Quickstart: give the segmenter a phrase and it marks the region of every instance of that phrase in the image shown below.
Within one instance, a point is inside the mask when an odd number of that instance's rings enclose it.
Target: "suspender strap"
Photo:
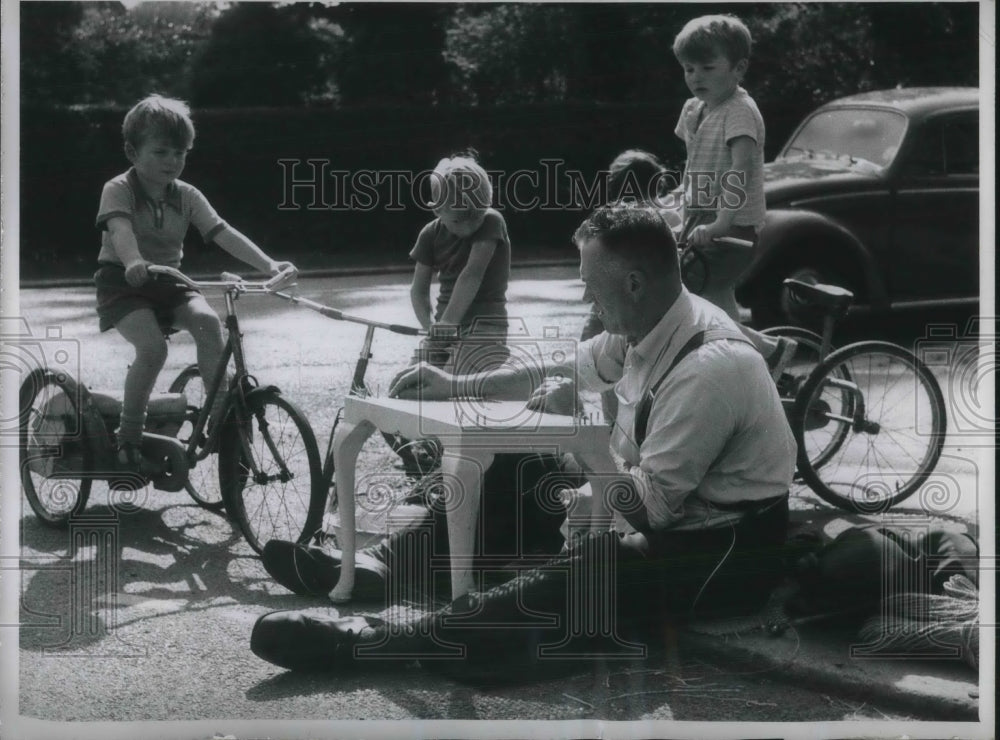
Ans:
[[[751,342],[742,335],[723,329],[703,330],[693,335],[681,348],[670,364],[660,377],[651,385],[638,404],[635,415],[634,438],[637,446],[641,447],[646,435],[649,415],[655,395],[668,376],[679,363],[689,354],[708,342],[724,340],[740,341],[753,346]]]

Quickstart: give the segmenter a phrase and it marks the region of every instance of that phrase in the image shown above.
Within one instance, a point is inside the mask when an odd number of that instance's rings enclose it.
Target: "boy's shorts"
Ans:
[[[99,331],[104,332],[114,327],[128,314],[142,308],[152,309],[161,328],[165,330],[172,328],[175,310],[201,294],[185,286],[179,285],[169,278],[150,275],[148,281],[139,287],[130,286],[126,281],[124,266],[102,261],[94,275],[97,292],[97,312],[100,320]]]

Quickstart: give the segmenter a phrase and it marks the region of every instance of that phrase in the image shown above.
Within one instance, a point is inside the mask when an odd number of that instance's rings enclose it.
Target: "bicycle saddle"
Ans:
[[[155,393],[150,396],[147,408],[147,416],[151,419],[168,416],[183,416],[186,411],[187,403],[186,397],[180,393]],[[117,416],[121,414],[122,398],[122,391],[90,391],[91,396],[98,411],[103,416]]]
[[[846,309],[852,303],[854,295],[851,291],[836,285],[820,284],[812,284],[791,278],[787,278],[782,282],[789,290],[793,297],[803,303],[836,310]]]

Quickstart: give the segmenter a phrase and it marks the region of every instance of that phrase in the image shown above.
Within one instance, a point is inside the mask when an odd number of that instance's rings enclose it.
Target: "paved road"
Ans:
[[[991,470],[994,437],[987,419],[995,417],[986,386],[995,379],[995,361],[978,357],[975,342],[961,338],[969,333],[961,315],[910,315],[892,321],[852,320],[839,332],[839,344],[866,338],[888,338],[918,351],[928,361],[945,394],[949,426],[944,455],[923,497],[916,495],[903,507],[977,520],[986,494],[993,492]],[[262,383],[276,383],[286,396],[305,410],[322,445],[340,402],[347,392],[364,335],[364,326],[328,319],[270,296],[248,296],[237,302],[250,368]],[[21,295],[22,311],[35,335],[44,335],[48,327],[56,327],[67,345],[67,368],[93,388],[119,388],[131,353],[114,331],[99,335],[92,312],[92,293],[84,287],[54,290],[24,290]],[[516,270],[508,295],[512,325],[520,328],[518,342],[530,353],[554,344],[563,347],[577,337],[588,307],[580,301],[582,286],[573,267]],[[406,274],[302,280],[298,294],[338,307],[344,311],[389,322],[413,324]],[[367,378],[377,394],[385,393],[393,375],[411,355],[416,339],[377,331]],[[171,339],[171,351],[159,385],[163,391],[182,368],[194,361],[194,344],[186,334]],[[589,412],[600,416],[599,401],[593,396],[585,396]],[[62,343],[40,344],[51,358]],[[221,312],[221,300],[212,301]]]
[[[207,737],[215,733],[248,736],[353,736],[374,731],[372,723],[353,728],[288,724],[287,719],[654,720],[819,722],[900,718],[885,707],[849,701],[782,683],[780,675],[719,667],[682,650],[673,663],[629,671],[605,666],[588,675],[521,688],[475,691],[411,667],[377,677],[306,677],[283,674],[253,657],[246,648],[252,620],[268,610],[304,605],[269,582],[256,560],[226,520],[192,506],[184,494],[150,493],[137,510],[111,506],[98,485],[89,510],[101,517],[112,547],[40,527],[28,510],[21,521],[20,710],[24,716],[57,720],[199,720],[197,727],[172,724],[157,737]],[[362,327],[329,320],[269,297],[248,297],[238,302],[251,368],[263,383],[274,383],[306,410],[320,438],[329,429],[336,406],[346,391],[363,334]],[[119,387],[128,359],[123,342],[112,333],[98,336],[88,289],[22,291],[22,312],[36,336],[45,336],[45,327],[58,328],[37,351],[68,351],[68,366],[93,387]],[[508,297],[526,326],[525,343],[575,337],[584,315],[579,282],[570,268],[517,272]],[[300,293],[356,313],[410,323],[406,277],[303,280]],[[981,497],[993,491],[977,477],[975,452],[993,437],[958,433],[950,436],[940,473],[950,513],[968,521],[977,517]],[[377,338],[368,380],[382,389],[413,349],[413,340],[381,333]],[[175,337],[161,387],[195,356],[189,338]],[[963,371],[942,361],[937,369],[950,400],[973,397],[955,380]],[[795,505],[807,508],[822,505],[804,491]],[[286,720],[280,724],[244,725],[240,720]],[[858,734],[863,726],[852,724],[847,732]],[[409,735],[408,725],[389,728]],[[657,726],[646,737],[668,732]],[[72,586],[90,582],[89,592]],[[0,633],[8,644],[11,627]]]

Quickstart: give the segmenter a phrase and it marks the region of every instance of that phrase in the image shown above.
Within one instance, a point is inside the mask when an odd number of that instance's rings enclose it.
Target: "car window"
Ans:
[[[978,113],[963,112],[959,114],[943,115],[927,120],[918,132],[914,132],[914,141],[903,172],[910,177],[941,177],[951,175],[961,175],[978,174],[979,162],[979,150]]]
[[[946,173],[944,152],[943,123],[938,118],[924,122],[919,131],[914,132],[911,149],[905,165],[904,174],[910,177],[921,177],[942,176]]]
[[[818,160],[844,159],[847,166],[858,162],[873,164],[880,168],[886,167],[892,162],[898,151],[906,126],[906,118],[897,112],[862,108],[846,108],[819,112],[810,118],[788,143],[782,154],[785,159],[802,158]]]
[[[979,175],[979,130],[978,113],[963,113],[947,118],[943,128],[943,144],[945,164],[945,172],[950,175]]]

